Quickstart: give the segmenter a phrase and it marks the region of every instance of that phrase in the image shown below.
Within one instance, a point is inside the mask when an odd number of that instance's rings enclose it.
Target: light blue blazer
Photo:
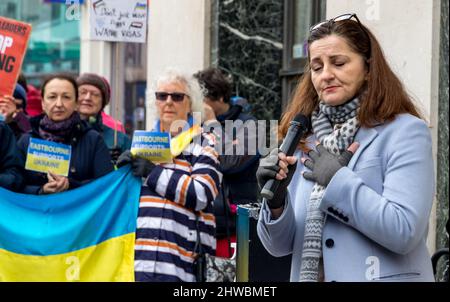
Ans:
[[[360,146],[347,166],[342,168],[336,173],[327,187],[320,208],[326,215],[322,241],[325,281],[434,281],[430,256],[426,246],[427,231],[434,193],[434,175],[432,157],[432,144],[429,130],[425,122],[408,114],[400,114],[394,121],[371,128],[361,128],[354,139]],[[257,228],[259,237],[267,250],[274,256],[283,256],[292,253],[291,282],[299,279],[306,212],[306,206],[310,196],[313,183],[303,178],[300,173],[308,169],[298,162],[298,167],[288,188],[288,194],[283,214],[276,220],[272,220],[269,209],[264,202],[261,210]],[[299,159],[304,155],[300,151],[296,154]]]

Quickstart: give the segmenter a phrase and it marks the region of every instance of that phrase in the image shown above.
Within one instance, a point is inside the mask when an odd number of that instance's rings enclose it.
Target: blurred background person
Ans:
[[[29,117],[33,117],[42,114],[42,107],[41,100],[42,102],[41,94],[40,90],[35,87],[27,82],[25,75],[21,73],[18,78],[17,83],[21,85],[24,88],[26,92],[27,103],[26,108],[26,112]]]
[[[81,120],[76,110],[77,106],[78,89],[75,79],[69,75],[63,74],[51,74],[44,82],[42,86],[42,106],[45,113],[30,119],[32,131],[23,135],[17,144],[23,164],[25,164],[30,138],[36,138],[72,146],[72,152],[68,177],[60,176],[53,173],[42,173],[24,170],[25,182],[24,192],[31,194],[43,194],[56,193],[76,188],[92,180],[100,177],[114,170],[108,150],[100,134],[89,126],[87,122]]]
[[[0,187],[10,190],[17,191],[21,188],[23,180],[21,164],[17,154],[16,140],[15,140],[13,132],[9,128],[3,121],[0,121]]]
[[[6,96],[0,97],[0,114],[2,114],[6,122],[13,132],[17,142],[23,134],[30,131],[31,127],[29,122],[29,118],[26,111],[27,105],[27,95],[25,90],[22,85],[16,84],[13,96]]]
[[[101,134],[110,152],[110,154],[114,164],[115,164],[120,154],[131,148],[131,141],[125,133],[114,130],[103,123],[102,113],[105,107],[110,101],[110,89],[109,84],[106,79],[98,75],[90,73],[84,73],[77,78],[78,90],[78,100],[79,106],[78,111],[82,119],[88,121],[91,126]]]
[[[230,103],[232,87],[227,77],[218,68],[209,68],[198,72],[194,75],[204,90],[205,96],[204,101],[206,109],[209,115],[205,123],[212,127],[216,121],[222,126],[214,128],[215,133],[220,129],[219,135],[222,146],[222,153],[219,157],[220,163],[220,170],[223,174],[222,189],[214,203],[214,213],[216,217],[217,229],[217,256],[232,257],[231,243],[236,241],[236,213],[237,205],[257,202],[257,187],[256,173],[260,157],[257,150],[249,150],[249,141],[254,140],[256,145],[256,127],[253,131],[245,131],[245,122],[257,120],[250,113],[244,113],[244,105],[248,104],[241,98],[233,104]],[[235,128],[232,133],[225,133],[225,121],[234,122],[243,122]]]

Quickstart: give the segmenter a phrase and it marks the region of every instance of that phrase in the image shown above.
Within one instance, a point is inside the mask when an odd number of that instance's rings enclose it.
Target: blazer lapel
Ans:
[[[361,127],[358,131],[354,140],[354,141],[359,143],[360,145],[347,166],[348,168],[353,169],[353,168],[358,160],[358,159],[361,154],[370,144],[378,135],[378,131],[377,131],[373,128],[363,128]]]

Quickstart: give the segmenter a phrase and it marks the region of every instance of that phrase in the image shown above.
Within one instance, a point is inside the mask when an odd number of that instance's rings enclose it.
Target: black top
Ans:
[[[108,149],[100,134],[96,131],[85,121],[81,120],[71,128],[71,132],[67,137],[64,144],[72,146],[72,150],[69,173],[69,189],[73,189],[102,176],[114,170]],[[25,166],[25,162],[30,138],[36,138],[43,139],[39,133],[39,124],[44,115],[41,115],[30,119],[31,131],[21,137],[18,143],[19,154]],[[48,182],[46,174],[32,171],[25,170],[24,174],[25,178],[25,185],[23,189],[23,193],[34,194],[38,194],[40,188]]]

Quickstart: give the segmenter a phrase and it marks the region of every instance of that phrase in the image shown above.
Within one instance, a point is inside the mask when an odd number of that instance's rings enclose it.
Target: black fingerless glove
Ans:
[[[262,189],[267,181],[271,179],[275,179],[276,174],[277,174],[280,169],[278,165],[278,153],[280,152],[278,148],[274,148],[267,156],[261,159],[256,174],[257,181],[260,189]]]
[[[305,172],[303,175],[305,179],[315,182],[321,185],[326,187],[329,183],[338,170],[347,165],[353,155],[353,152],[347,150],[342,152],[339,156],[334,155],[327,150],[323,145],[319,144],[316,148],[316,151],[312,150],[308,153],[309,158],[303,164],[312,171],[310,172]]]

